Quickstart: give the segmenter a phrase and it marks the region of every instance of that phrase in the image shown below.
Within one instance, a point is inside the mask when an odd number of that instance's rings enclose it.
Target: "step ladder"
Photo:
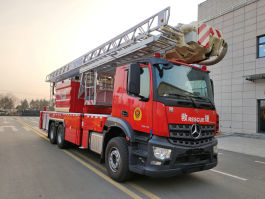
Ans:
[[[156,52],[161,53],[161,54],[168,50],[173,48],[177,42],[176,40],[172,39],[171,35],[173,34],[172,31],[166,31],[174,29],[173,33],[179,30],[172,27],[168,25],[168,22],[170,14],[170,6],[161,11],[145,20],[137,25],[133,27],[107,42],[69,63],[48,75],[46,78],[46,82],[56,82],[79,75],[91,70],[103,71],[107,71],[119,66],[134,62],[140,60],[144,58],[151,57]]]

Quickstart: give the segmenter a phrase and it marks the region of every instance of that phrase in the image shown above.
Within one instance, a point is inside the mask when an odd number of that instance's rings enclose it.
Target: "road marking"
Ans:
[[[25,122],[21,120],[17,120],[19,123],[27,127],[35,133],[37,134],[46,140],[49,141],[49,139],[45,136],[39,132],[34,129],[26,123]]]
[[[213,169],[210,169],[211,171],[221,174],[234,178],[244,181],[247,181],[248,179],[237,176],[227,173]]]
[[[92,165],[87,163],[72,153],[66,150],[61,150],[64,152],[68,155],[70,156],[86,167],[99,176],[119,189],[131,197],[135,199],[143,199],[142,197],[130,190],[124,186],[111,179],[111,178],[103,173],[99,170],[92,166]],[[32,130],[32,131],[40,136],[46,140],[49,141],[49,139],[41,133],[37,131],[31,127],[26,123],[24,121],[18,120],[18,122]]]
[[[32,127],[32,128],[45,136],[49,135],[48,134],[48,133],[42,130],[41,130],[37,127]]]
[[[138,191],[142,193],[148,197],[152,199],[160,199],[160,197],[159,197],[147,190],[143,188],[138,185],[131,182],[127,182],[126,184],[127,184],[134,188]],[[86,156],[82,154],[78,151],[76,150],[72,150],[72,152],[76,154],[86,160],[90,162],[96,166],[100,168],[105,171],[106,171],[106,168],[102,165]]]
[[[28,127],[24,126],[23,125],[23,129],[27,131],[31,131]]]
[[[0,126],[0,132],[4,132],[4,128],[11,128],[13,132],[14,131],[18,131],[18,129],[14,126]]]
[[[265,162],[259,161],[253,161],[257,163],[265,164]]]
[[[138,186],[138,185],[131,182],[126,183],[131,186],[137,190],[138,191],[142,193],[152,199],[161,199],[161,198],[148,191],[140,186]]]
[[[111,179],[111,178],[100,171],[94,167],[78,157],[72,153],[66,150],[63,150],[64,152],[73,158],[86,167],[102,178],[106,180],[106,181],[110,183],[125,193],[133,198],[138,199],[142,199],[142,197],[133,192],[124,186]]]
[[[31,125],[25,122],[31,129],[33,129],[39,133],[45,136],[46,138],[48,135],[48,133],[44,131],[39,129],[39,128],[35,126],[36,127],[32,126],[29,126]],[[26,128],[28,128],[27,126]],[[31,131],[30,129],[29,131]]]
[[[32,129],[45,136],[46,137],[47,137],[47,133],[43,132],[38,129],[35,129],[39,127],[35,127],[29,126],[31,125],[23,121],[23,122],[28,126],[23,128],[27,128],[28,131],[32,131],[30,130]],[[30,129],[29,130],[29,128],[30,128]]]
[[[106,171],[106,168],[102,165],[95,161],[80,153],[79,151],[75,150],[71,150],[71,151],[84,159],[90,162],[96,166],[100,168],[105,171]]]

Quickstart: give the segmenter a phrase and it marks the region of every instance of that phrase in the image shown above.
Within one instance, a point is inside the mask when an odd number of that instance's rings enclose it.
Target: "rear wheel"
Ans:
[[[52,144],[56,144],[56,140],[57,142],[56,137],[57,137],[56,133],[57,129],[55,124],[53,121],[50,125],[49,133],[50,143]]]
[[[61,123],[58,127],[57,132],[57,143],[58,147],[62,149],[67,147],[67,141],[65,141],[65,132],[64,127]]]
[[[131,174],[129,171],[129,166],[128,147],[125,138],[121,137],[115,137],[110,140],[107,145],[105,154],[105,162],[109,176],[115,180],[120,182],[128,180],[131,176]]]

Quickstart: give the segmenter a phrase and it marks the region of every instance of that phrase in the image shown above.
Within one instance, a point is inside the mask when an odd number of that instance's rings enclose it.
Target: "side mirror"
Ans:
[[[55,93],[55,83],[53,83],[52,86],[52,94],[54,97]]]
[[[210,79],[212,90],[212,91],[214,97],[214,86],[213,81],[214,80]]]
[[[138,63],[134,63],[129,66],[128,83],[128,92],[135,95],[139,95],[140,93],[140,64]]]

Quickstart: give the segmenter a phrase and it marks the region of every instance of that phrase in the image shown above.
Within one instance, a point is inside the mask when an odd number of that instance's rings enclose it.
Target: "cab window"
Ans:
[[[149,68],[147,67],[143,67],[141,68],[140,83],[140,96],[142,96],[146,98],[149,98],[150,90],[150,79]]]
[[[141,67],[140,82],[140,93],[139,95],[146,98],[149,98],[150,90],[150,79],[149,68],[147,67]],[[127,86],[128,84],[128,74],[130,73],[127,73]]]

